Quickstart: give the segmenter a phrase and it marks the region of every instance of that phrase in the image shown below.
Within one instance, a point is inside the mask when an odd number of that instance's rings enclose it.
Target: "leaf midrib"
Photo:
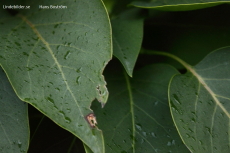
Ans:
[[[6,137],[8,142],[10,143],[8,144],[12,144],[12,143],[9,138],[7,132],[6,132],[4,127],[2,123],[0,121],[0,127],[2,128],[3,132],[4,133]]]
[[[26,17],[21,14],[16,15],[19,17],[28,24],[33,31],[43,43],[45,45],[56,64],[58,68],[61,73],[63,80],[65,83],[67,88],[70,93],[76,104],[78,109],[81,116],[85,116],[84,115],[81,110],[77,100],[76,99],[76,98],[71,90],[64,74],[61,66],[57,60],[57,59],[54,55],[52,49],[50,47],[48,42],[43,38],[39,32],[35,27]],[[80,139],[84,142],[85,144],[84,140]],[[98,146],[99,146],[98,142],[97,145]]]
[[[187,70],[188,70],[196,77],[197,77],[198,80],[210,94],[216,103],[223,111],[228,117],[229,118],[230,118],[230,114],[228,112],[218,99],[215,95],[215,94],[209,87],[204,80],[191,66],[186,63],[188,65],[186,66],[185,66]]]
[[[61,73],[63,80],[65,83],[67,88],[75,102],[79,111],[81,116],[84,116],[83,112],[81,110],[77,100],[75,96],[71,90],[67,81],[66,82],[66,78],[62,70],[62,67],[57,60],[57,59],[54,55],[52,49],[50,47],[49,43],[43,38],[39,32],[31,22],[24,16],[20,14],[18,16],[29,25],[34,32],[43,43],[44,43],[48,50],[55,62],[58,67],[58,68]],[[100,148],[98,142],[96,145]],[[103,153],[104,151],[104,144],[103,146]],[[83,139],[80,140],[83,141],[85,143]],[[103,135],[102,138],[103,140]]]
[[[133,132],[132,135],[133,133],[132,145],[133,153],[135,153],[135,136],[136,138],[135,134],[136,134],[135,128],[135,124],[134,111],[134,104],[132,91],[130,81],[128,77],[128,76],[125,71],[123,71],[125,78],[127,86],[129,96],[130,100],[130,111],[132,118],[131,116],[132,120],[132,128]]]
[[[76,98],[71,91],[71,90],[67,81],[66,82],[66,78],[61,67],[61,66],[57,60],[57,59],[54,55],[52,49],[50,47],[48,42],[43,38],[39,32],[31,22],[24,16],[20,14],[18,16],[29,25],[34,32],[38,37],[45,45],[56,64],[58,68],[61,73],[63,80],[65,83],[68,90],[71,94],[72,97],[76,103],[78,108],[81,115],[83,115],[83,114],[77,101]]]
[[[143,51],[143,53],[151,54],[155,54],[160,55],[167,56],[171,58],[172,58],[177,61],[182,65],[195,76],[198,80],[208,92],[214,100],[216,103],[222,110],[226,115],[229,119],[230,118],[230,114],[228,112],[218,99],[215,95],[216,95],[206,83],[202,77],[196,72],[194,68],[184,61],[178,57],[172,54],[164,52],[156,51]]]

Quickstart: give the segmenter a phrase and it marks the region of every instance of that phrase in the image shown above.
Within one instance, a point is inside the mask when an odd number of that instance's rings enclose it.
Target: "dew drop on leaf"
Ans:
[[[57,28],[59,24],[55,24],[57,25],[54,25],[54,28]]]
[[[179,100],[178,96],[175,94],[173,94],[173,97],[176,103],[177,102],[178,104],[182,104],[181,103]]]
[[[49,102],[54,104],[54,100],[52,98],[48,97],[46,98]]]
[[[23,55],[28,56],[29,56],[29,54],[25,52],[23,52]]]
[[[72,120],[68,117],[65,117],[65,121],[66,123],[70,123],[71,121]]]
[[[151,135],[155,138],[157,138],[156,134],[153,132],[151,132]]]
[[[18,147],[21,148],[22,144],[22,143],[19,139],[18,141],[17,144],[18,142]]]
[[[139,124],[135,124],[135,125],[138,130],[142,130],[142,126]]]
[[[64,54],[64,59],[67,59],[71,53],[70,51],[67,51],[65,55]]]
[[[77,69],[76,72],[79,73],[82,71],[82,67],[81,67]]]
[[[79,84],[80,84],[80,78],[82,77],[78,76],[76,79],[76,83]]]
[[[147,137],[145,136],[147,136],[146,132],[142,132],[143,136]]]
[[[172,145],[170,141],[167,143],[167,146],[171,146]]]
[[[190,136],[187,132],[186,134],[186,137],[189,138],[190,138]]]

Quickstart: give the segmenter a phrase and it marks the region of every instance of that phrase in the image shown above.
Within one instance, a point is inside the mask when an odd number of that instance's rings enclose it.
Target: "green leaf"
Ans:
[[[230,152],[229,139],[229,129],[230,109],[229,104],[230,96],[230,68],[229,70],[230,62],[230,48],[223,48],[209,54],[199,63],[193,67],[190,66],[186,63],[182,62],[188,71],[186,74],[174,76],[171,81],[169,94],[170,96],[170,106],[174,121],[182,139],[189,149],[193,152],[197,152],[208,153],[212,152],[219,153],[225,153]]]
[[[204,8],[216,6],[221,4],[228,3],[230,2],[230,0],[223,1],[221,0],[207,0],[203,1],[199,0],[190,0],[186,1],[176,0],[163,0],[165,1],[159,0],[145,0],[141,1],[135,1],[130,4],[136,7],[152,9],[156,9],[164,11],[187,11],[191,10],[202,9]]]
[[[113,153],[121,152],[124,153],[129,152],[146,153],[159,152],[163,153],[170,152],[184,153],[189,152],[187,148],[183,144],[178,134],[171,118],[168,102],[167,94],[169,81],[172,76],[178,73],[174,68],[166,65],[158,64],[160,65],[151,65],[134,72],[134,79],[130,79],[126,73],[119,70],[113,70],[113,72],[109,71],[107,76],[105,75],[108,82],[108,88],[110,92],[110,96],[108,100],[108,104],[101,110],[100,106],[93,106],[99,125],[103,132],[105,140],[106,152]]]
[[[27,107],[27,103],[22,102],[16,95],[2,69],[0,69],[0,122],[0,152],[3,153],[17,153],[21,152],[26,153],[29,145],[29,129],[28,120]]]
[[[72,133],[78,137],[96,153],[104,153],[104,148],[102,132],[96,128],[91,128],[88,122],[86,121],[85,116],[93,112],[90,108],[91,103],[95,98],[102,103],[102,107],[106,103],[108,95],[106,84],[102,73],[105,66],[111,58],[112,54],[111,49],[111,30],[109,20],[103,4],[100,0],[86,0],[70,1],[72,0],[58,1],[53,0],[49,1],[28,1],[25,5],[30,5],[32,9],[22,9],[17,16],[12,17],[8,15],[0,20],[1,37],[0,46],[0,62],[3,68],[9,77],[11,83],[21,99],[31,104],[59,125]],[[39,5],[48,6],[52,5],[67,6],[67,9],[39,9]]]
[[[133,70],[140,50],[143,36],[143,17],[140,17],[139,12],[140,14],[140,9],[131,9],[121,14],[116,18],[112,20],[111,21],[113,32],[113,45],[114,55],[120,60],[123,65],[129,76],[132,76]]]

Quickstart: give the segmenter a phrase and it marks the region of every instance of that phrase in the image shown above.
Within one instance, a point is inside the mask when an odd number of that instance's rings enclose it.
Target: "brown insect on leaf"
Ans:
[[[97,123],[96,118],[96,116],[92,113],[91,113],[87,115],[86,114],[85,118],[89,124],[92,128],[95,128]]]

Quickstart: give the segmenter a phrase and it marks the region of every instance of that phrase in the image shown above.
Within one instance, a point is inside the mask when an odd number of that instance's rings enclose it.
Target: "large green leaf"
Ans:
[[[230,151],[229,138],[230,122],[230,81],[230,48],[223,48],[209,54],[199,63],[193,67],[182,61],[181,63],[188,69],[188,73],[181,75],[176,75],[171,81],[169,94],[170,96],[170,106],[174,121],[180,134],[180,135],[184,142],[191,151],[195,153],[197,152],[208,153],[212,152],[219,153],[229,153]]]
[[[179,0],[144,0],[140,1],[135,1],[131,3],[131,5],[142,8],[145,8],[152,9],[152,8],[165,11],[184,11],[200,9],[214,6],[230,2],[230,0],[224,0],[226,1],[218,0],[189,0],[185,1]]]
[[[113,46],[114,54],[121,62],[129,75],[130,76],[132,76],[133,71],[141,46],[143,34],[143,19],[144,18],[139,15],[140,11],[139,9],[132,9],[122,13],[117,17],[111,21],[113,32]]]
[[[101,102],[103,106],[106,102],[108,94],[102,72],[105,66],[111,58],[111,32],[109,20],[103,4],[100,0],[77,0],[73,1],[69,0],[59,1],[55,0],[47,1],[41,1],[27,1],[26,5],[30,5],[31,9],[26,9],[20,10],[19,14],[13,17],[7,15],[0,20],[1,37],[0,46],[0,63],[7,74],[18,96],[24,101],[28,102],[50,118],[56,123],[78,137],[96,153],[104,153],[103,137],[101,131],[96,128],[91,128],[88,122],[86,121],[85,116],[92,112],[90,105],[92,101],[96,98]],[[68,7],[65,9],[39,9],[40,5],[45,6],[56,5]]]
[[[187,148],[183,144],[178,134],[171,118],[168,102],[167,94],[169,81],[172,76],[178,73],[176,70],[169,66],[165,65],[151,65],[134,72],[134,78],[130,79],[126,73],[119,70],[108,71],[108,76],[105,72],[106,79],[108,82],[108,88],[110,92],[110,96],[106,105],[102,110],[99,105],[93,107],[100,127],[103,131],[106,147],[106,152],[111,153],[118,153],[116,152],[127,153],[133,152],[142,153],[151,153],[158,152],[164,153],[168,152],[183,153],[189,152]],[[109,66],[107,70],[110,70]]]
[[[13,90],[12,87],[9,82],[2,69],[0,67],[0,121],[0,152],[3,153],[17,153],[21,152],[26,153],[29,145],[29,129],[28,120],[27,107],[27,103],[22,102],[17,96]]]

